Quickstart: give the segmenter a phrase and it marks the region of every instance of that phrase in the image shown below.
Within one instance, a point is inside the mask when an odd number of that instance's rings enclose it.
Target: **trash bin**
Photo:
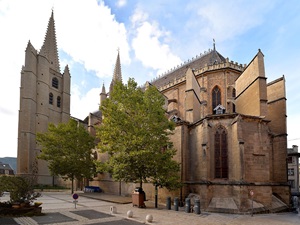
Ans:
[[[132,202],[133,206],[136,206],[140,208],[144,208],[145,206],[144,199],[145,201],[145,193],[142,188],[138,188],[140,187],[136,188],[134,192],[132,194]]]

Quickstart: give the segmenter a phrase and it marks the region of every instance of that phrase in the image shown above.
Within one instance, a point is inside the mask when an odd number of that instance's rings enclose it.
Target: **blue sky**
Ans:
[[[72,78],[71,93],[71,115],[83,119],[90,113],[98,109],[100,91],[103,83],[107,91],[112,77],[118,47],[120,51],[123,79],[125,83],[129,77],[134,77],[138,84],[142,85],[181,63],[202,53],[213,47],[213,39],[215,39],[217,50],[225,57],[242,64],[248,64],[256,54],[260,48],[265,56],[265,69],[268,83],[284,75],[286,80],[287,109],[288,123],[288,147],[300,144],[300,136],[298,130],[300,123],[300,95],[298,91],[300,83],[300,46],[299,42],[300,28],[300,2],[296,0],[285,1],[281,0],[229,0],[225,1],[221,0],[154,0],[150,1],[130,0],[0,0],[0,54],[2,83],[0,81],[0,115],[1,121],[0,134],[1,138],[0,147],[0,157],[10,156],[17,157],[17,142],[19,99],[20,75],[21,68],[24,63],[24,52],[29,40],[38,51],[41,47],[43,42],[52,8],[53,7],[60,63],[62,72],[65,65],[69,65]]]

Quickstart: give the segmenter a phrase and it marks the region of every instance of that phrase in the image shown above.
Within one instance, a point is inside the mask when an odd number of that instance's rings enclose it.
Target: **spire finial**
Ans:
[[[58,56],[58,51],[56,39],[56,33],[55,29],[54,14],[52,9],[50,20],[49,18],[49,20],[47,29],[44,41],[42,48],[41,46],[40,54],[48,58],[49,61],[52,68],[53,69],[59,72],[60,72],[60,68]]]
[[[216,50],[215,47],[215,39],[213,39],[213,50],[215,51]]]

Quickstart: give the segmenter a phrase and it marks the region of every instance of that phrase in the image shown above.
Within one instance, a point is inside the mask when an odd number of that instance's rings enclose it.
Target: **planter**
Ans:
[[[18,208],[16,204],[15,207],[13,206],[10,208],[4,207],[0,207],[0,216],[25,216],[30,214],[31,215],[40,215],[42,211],[42,207],[36,207],[32,206],[28,207],[20,207],[20,205],[19,204]]]
[[[13,204],[12,207],[13,209],[17,209],[21,208],[21,205],[19,204]]]

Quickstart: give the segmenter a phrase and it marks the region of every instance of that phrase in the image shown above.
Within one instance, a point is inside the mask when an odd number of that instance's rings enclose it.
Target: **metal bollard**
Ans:
[[[179,202],[179,198],[177,197],[175,197],[174,200],[174,210],[177,211],[178,211]]]
[[[195,199],[194,212],[196,214],[200,214],[201,213],[200,206],[200,200],[199,199]]]
[[[185,201],[185,211],[186,213],[190,213],[190,209],[191,205],[190,202],[190,198],[186,198]]]
[[[169,211],[171,208],[171,197],[167,197],[166,202],[166,207]]]

